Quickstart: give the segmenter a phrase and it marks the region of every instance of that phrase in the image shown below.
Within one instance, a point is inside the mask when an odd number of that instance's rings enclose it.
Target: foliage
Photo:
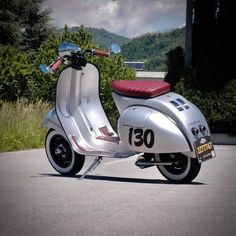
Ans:
[[[25,149],[34,148],[38,148],[43,146],[46,133],[46,130],[43,126],[42,122],[45,114],[47,113],[51,106],[50,104],[45,102],[39,101],[33,103],[29,103],[23,99],[21,99],[14,102],[2,102],[0,105],[0,152],[8,151]]]
[[[178,93],[182,94],[198,106],[202,111],[206,117],[213,132],[223,132],[236,134],[236,81],[236,72],[234,66],[236,59],[236,50],[235,37],[232,33],[233,3],[229,1],[217,0],[204,1],[198,0],[194,0],[193,3],[194,10],[192,44],[192,49],[193,59],[192,67],[185,70],[183,68],[182,52],[176,50],[168,52],[168,73],[166,78],[172,85],[176,84],[175,88]],[[179,83],[180,78],[182,78]]]
[[[57,49],[60,43],[65,41],[77,44],[83,49],[90,48],[97,48],[96,44],[92,40],[92,36],[81,26],[79,32],[70,33],[66,26],[65,29],[59,36],[53,36],[43,43],[42,44],[39,50],[37,59],[32,62],[31,58],[28,54],[17,51],[17,49],[13,47],[2,47],[0,55],[0,68],[1,72],[0,77],[0,100],[14,101],[19,98],[23,97],[31,101],[35,101],[42,99],[45,101],[54,101],[55,99],[56,84],[60,71],[59,71],[54,75],[44,75],[39,69],[39,65],[43,63],[48,65],[58,57]],[[125,66],[123,57],[120,55],[114,55],[109,58],[101,58],[90,56],[89,60],[97,65],[101,72],[101,82],[100,84],[101,98],[106,110],[109,114],[114,114],[115,109],[115,105],[111,96],[112,89],[111,86],[112,81],[118,79],[134,79],[135,75],[133,70]],[[112,115],[111,120],[116,120]]]
[[[101,94],[101,99],[106,111],[111,114],[110,119],[115,120],[113,115],[116,109],[111,94],[112,91],[111,84],[113,80],[122,79],[134,79],[135,75],[133,70],[125,66],[123,57],[120,55],[113,55],[108,58],[100,58],[92,56],[87,57],[90,61],[96,64],[100,70],[101,74],[100,88]],[[83,49],[90,48],[90,49],[98,47],[92,40],[91,34],[87,32],[83,26],[81,26],[79,32],[70,32],[66,26],[64,32],[60,36],[54,37],[49,38],[49,40],[42,44],[39,51],[39,60],[38,64],[43,63],[50,64],[57,56],[57,49],[60,43],[65,41],[74,43],[78,45]],[[56,79],[60,73],[58,72],[53,76],[40,74],[36,80],[37,81],[35,85],[37,89],[32,89],[39,92],[38,96],[36,93],[35,97],[53,101],[55,97]]]
[[[193,45],[192,50],[193,60],[192,69],[193,67],[195,77],[192,79],[194,88],[203,89],[206,91],[213,90],[221,91],[223,85],[225,85],[230,81],[236,79],[236,72],[234,68],[236,59],[236,43],[235,45],[236,38],[235,34],[232,34],[232,29],[234,28],[234,24],[232,20],[234,17],[234,5],[232,1],[214,0],[207,1],[195,0],[194,3],[193,37]]]
[[[21,34],[20,30],[21,24],[18,18],[20,13],[20,1],[15,1],[1,0],[0,3],[0,36],[1,34],[0,40],[0,44],[7,45],[19,45],[20,43],[21,38]]]
[[[46,9],[42,10],[41,8],[42,0],[36,0],[38,1],[32,0],[28,0],[25,5],[23,23],[24,28],[22,32],[23,37],[22,48],[23,50],[28,51],[37,51],[39,48],[42,42],[46,40],[52,33],[54,29],[53,28],[50,23],[50,16],[49,18],[50,11]]]
[[[165,71],[167,70],[166,61],[166,55],[156,55],[156,56],[152,58],[149,60],[145,60],[144,69],[144,70],[149,71],[156,71],[154,70],[161,71]]]
[[[219,92],[215,91],[207,92],[190,87],[186,78],[182,78],[180,82],[175,86],[175,92],[179,93],[185,97],[198,106],[205,116],[209,124],[211,131],[217,133],[221,133],[236,134],[236,80],[231,81]]]
[[[166,66],[166,55],[170,50],[175,48],[178,46],[184,47],[184,42],[185,28],[180,28],[182,29],[177,29],[167,33],[149,33],[139,37],[133,39],[122,47],[124,56],[125,56],[126,60],[137,61],[145,61],[145,68],[149,70],[157,70],[166,71],[167,67]]]
[[[60,43],[65,41],[77,44],[83,49],[88,48],[96,48],[95,44],[92,40],[91,34],[85,31],[84,27],[80,27],[80,31],[76,33],[70,33],[66,26],[64,32],[58,36],[52,36],[42,44],[35,60],[29,54],[18,51],[15,47],[5,46],[0,48],[0,103],[0,131],[1,135],[0,140],[0,151],[8,151],[21,149],[42,147],[45,134],[45,130],[42,123],[44,116],[51,106],[49,102],[42,102],[42,100],[47,101],[55,101],[56,82],[60,72],[58,72],[54,75],[44,75],[39,69],[39,64],[42,63],[50,64],[58,55],[57,50]],[[114,79],[134,79],[134,71],[124,65],[124,58],[120,55],[114,55],[109,58],[90,57],[89,60],[97,64],[101,72],[101,84],[100,82],[102,101],[113,125],[116,123],[115,106],[111,97],[111,84]]]
[[[104,106],[105,111],[107,112],[111,122],[114,128],[116,128],[115,126],[117,122],[117,116],[115,103],[113,102],[112,95],[111,95],[113,90],[112,89],[111,85],[113,80],[131,80],[135,78],[135,74],[133,70],[125,66],[123,57],[121,55],[117,55],[112,58],[105,58],[101,60],[101,58],[95,58],[92,60],[100,69],[101,75],[100,88],[100,92],[101,100]]]
[[[184,71],[184,53],[182,48],[181,47],[177,47],[174,49],[170,50],[167,54],[167,64],[168,72],[165,78],[165,81],[170,83],[173,88],[180,79]]]
[[[130,40],[129,38],[119,35],[109,32],[106,30],[102,28],[103,29],[99,29],[90,27],[87,28],[87,26],[85,29],[92,34],[92,37],[96,44],[105,49],[109,50],[111,45],[114,43],[116,43],[120,45],[124,45],[124,44],[129,42]],[[68,29],[72,32],[79,32],[80,28],[81,27],[72,27]],[[64,30],[60,29],[59,28],[59,32],[61,32]]]
[[[50,23],[49,13],[51,13],[46,9],[42,9],[42,5],[45,0],[1,0],[0,5],[0,32],[1,36],[0,39],[0,44],[5,45],[9,45],[14,46],[21,50],[28,51],[37,51],[41,43],[50,35],[53,28]]]
[[[76,33],[69,33],[67,26],[65,26],[65,30],[58,36],[52,36],[46,41],[42,43],[38,53],[38,57],[35,63],[35,70],[36,72],[34,77],[34,81],[31,85],[31,90],[32,92],[30,100],[35,100],[42,99],[48,101],[55,101],[55,95],[57,78],[61,72],[59,71],[53,75],[48,74],[46,75],[41,72],[39,68],[39,64],[45,64],[50,65],[58,56],[58,48],[61,42],[65,42],[65,41],[77,44],[81,47],[94,47],[94,43],[92,42],[92,38],[90,34],[86,32],[82,26],[80,32]]]
[[[4,99],[5,100],[12,101],[17,99],[21,97],[30,97],[30,92],[29,87],[32,76],[34,72],[34,66],[33,61],[32,63],[28,54],[20,52],[14,47],[8,46],[0,47],[0,72],[1,70],[0,77],[0,100]]]

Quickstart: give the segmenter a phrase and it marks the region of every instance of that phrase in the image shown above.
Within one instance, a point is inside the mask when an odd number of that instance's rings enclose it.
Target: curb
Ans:
[[[215,133],[211,134],[211,137],[214,144],[232,145],[236,145],[236,136],[231,136],[227,134],[221,133]]]

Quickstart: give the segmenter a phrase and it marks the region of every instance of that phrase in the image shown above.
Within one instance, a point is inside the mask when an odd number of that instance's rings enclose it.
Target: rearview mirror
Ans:
[[[50,73],[49,72],[49,68],[46,64],[42,64],[39,66],[41,71],[46,74]]]
[[[111,47],[111,51],[116,54],[121,52],[121,48],[120,45],[116,44],[112,44]]]
[[[72,43],[64,42],[60,44],[58,50],[59,54],[61,57],[66,55],[70,55],[71,53],[72,52],[76,52],[81,50],[81,48],[77,45]]]

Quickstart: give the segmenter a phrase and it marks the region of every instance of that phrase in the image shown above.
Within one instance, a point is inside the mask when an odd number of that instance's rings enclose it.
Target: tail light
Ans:
[[[201,133],[205,133],[206,129],[206,127],[202,125],[201,126],[200,124],[199,129]]]
[[[197,135],[199,132],[200,131],[196,128],[194,126],[191,130],[193,134],[193,135]]]

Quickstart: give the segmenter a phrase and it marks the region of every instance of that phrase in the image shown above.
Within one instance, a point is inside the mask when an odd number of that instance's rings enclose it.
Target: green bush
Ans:
[[[208,92],[202,91],[195,89],[190,88],[186,82],[186,79],[182,78],[180,82],[175,86],[175,91],[185,97],[198,106],[205,116],[210,126],[211,132],[218,133],[227,133],[232,135],[236,135],[236,80],[231,81],[220,91],[214,91]]]
[[[15,47],[2,47],[0,54],[0,100],[13,101],[23,97],[29,101],[37,101],[41,99],[45,101],[49,101],[51,102],[55,100],[56,82],[61,70],[54,75],[44,74],[40,71],[39,66],[41,64],[46,64],[48,65],[58,57],[58,47],[61,42],[70,42],[79,45],[82,49],[91,48],[98,48],[98,46],[93,42],[91,34],[86,31],[82,25],[79,32],[69,32],[66,26],[64,31],[58,36],[53,36],[43,43],[40,48],[38,54],[33,56],[23,52],[18,51]],[[102,103],[103,103],[106,111],[111,115],[110,119],[115,120],[113,115],[115,112],[115,105],[112,99],[111,93],[112,91],[111,84],[113,80],[122,79],[134,79],[135,75],[134,71],[124,65],[124,58],[120,55],[113,55],[108,58],[100,58],[93,56],[88,57],[89,61],[93,62],[98,65],[101,73],[101,80],[100,87]]]
[[[220,75],[216,76],[214,81],[212,81],[212,77],[214,77],[216,69],[216,65],[213,59],[204,65],[208,65],[203,74],[199,67],[198,70],[194,69],[184,70],[184,54],[182,48],[178,47],[168,53],[167,56],[168,73],[165,79],[165,81],[169,82],[177,93],[179,93],[198,106],[206,118],[210,127],[211,131],[215,133],[221,133],[236,134],[236,80],[232,80],[225,85],[225,81],[228,81],[223,77],[221,78],[222,82],[221,88],[219,90],[219,79]],[[211,79],[209,79],[209,75],[206,74],[211,74]]]
[[[60,43],[65,41],[77,44],[83,49],[90,48],[98,48],[92,40],[91,34],[85,31],[84,27],[80,27],[79,33],[71,33],[65,28],[64,32],[58,36],[53,36],[43,43],[40,48],[38,53],[33,55],[18,51],[16,48],[10,46],[6,47],[0,47],[0,134],[0,151],[6,151],[42,147],[44,140],[46,130],[43,126],[43,118],[52,105],[49,102],[55,101],[56,84],[60,71],[53,75],[48,74],[46,75],[41,72],[39,68],[40,64],[44,63],[48,65],[58,57],[57,49]],[[112,90],[111,86],[112,80],[123,79],[134,79],[135,75],[134,71],[124,65],[124,58],[120,55],[113,55],[108,58],[100,58],[93,56],[88,57],[89,61],[94,62],[100,68],[101,76],[100,89],[102,102],[114,128],[117,120],[116,113],[116,108],[111,95]]]
[[[24,97],[29,97],[31,92],[29,89],[29,85],[31,80],[34,73],[34,66],[35,66],[31,60],[31,58],[27,53],[19,52],[16,48],[9,46],[1,47],[0,48],[0,100],[4,100],[13,101],[19,98]]]
[[[178,83],[184,71],[184,53],[182,48],[180,47],[176,47],[168,52],[166,55],[167,55],[167,68],[168,72],[165,78],[165,81],[171,84],[172,88]]]

